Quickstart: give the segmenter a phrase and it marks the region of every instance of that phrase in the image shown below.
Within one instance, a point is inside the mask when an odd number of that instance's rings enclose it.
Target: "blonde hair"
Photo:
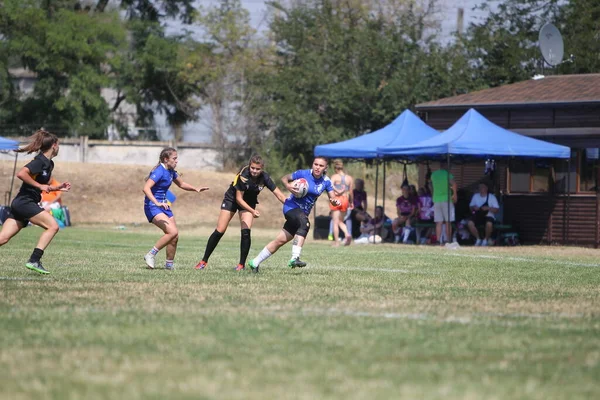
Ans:
[[[332,161],[334,162],[333,163],[334,169],[343,169],[344,165],[342,160],[340,159],[336,159]]]

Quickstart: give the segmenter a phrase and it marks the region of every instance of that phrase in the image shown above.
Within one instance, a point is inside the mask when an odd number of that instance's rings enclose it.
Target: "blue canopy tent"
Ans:
[[[570,159],[570,148],[521,135],[502,128],[489,121],[475,110],[471,109],[453,125],[441,134],[417,143],[397,146],[381,146],[376,150],[380,156],[406,157],[411,156],[444,156],[451,155],[458,156],[497,157],[501,156],[512,157],[558,158],[565,159]]]
[[[426,124],[417,116],[409,110],[405,110],[392,122],[388,125],[376,131],[340,142],[329,144],[319,145],[314,148],[314,156],[349,158],[360,159],[378,159],[383,158],[378,153],[379,147],[389,146],[398,147],[410,145],[424,140],[439,136],[439,132],[430,127]],[[377,206],[378,180],[379,164],[377,161],[376,168],[375,202]],[[385,162],[383,168],[384,179],[383,188],[385,194]],[[385,196],[383,206],[385,207]]]
[[[418,143],[401,146],[382,146],[378,148],[378,154],[385,157],[409,157],[446,158],[448,170],[450,170],[450,156],[473,157],[518,157],[567,159],[570,163],[571,151],[569,147],[563,146],[524,136],[502,128],[489,121],[474,109],[470,109],[453,125],[441,134]],[[567,215],[569,201],[567,199]],[[566,187],[570,187],[569,182]]]
[[[409,145],[428,139],[434,136],[438,136],[439,132],[425,124],[422,120],[409,110],[406,110],[390,124],[376,131],[343,141],[334,143],[315,146],[314,155],[318,156],[363,159],[372,159],[381,158],[378,154],[378,148],[383,147],[392,146],[397,147]]]
[[[19,142],[2,137],[0,137],[0,151],[5,151],[16,150],[19,146]],[[9,191],[6,192],[7,196],[7,205],[9,204],[12,198],[12,190],[14,182],[14,178],[16,171],[16,166],[17,162],[18,154],[19,153],[15,152],[15,160],[13,168],[13,172]]]

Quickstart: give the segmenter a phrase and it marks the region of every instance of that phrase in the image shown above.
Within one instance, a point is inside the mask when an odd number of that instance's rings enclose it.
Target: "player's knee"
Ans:
[[[8,237],[0,235],[0,246],[2,246],[7,243],[8,243],[9,239]]]
[[[251,229],[245,228],[246,229],[241,229],[241,235],[242,239],[250,239],[251,235]]]

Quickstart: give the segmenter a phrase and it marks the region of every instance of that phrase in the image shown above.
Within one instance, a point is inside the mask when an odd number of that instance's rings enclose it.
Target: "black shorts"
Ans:
[[[29,219],[35,216],[44,211],[44,209],[36,202],[32,199],[24,196],[17,196],[12,202],[10,210],[7,218],[11,218],[23,224],[24,227],[28,226],[29,222]]]
[[[239,205],[236,201],[232,201],[226,198],[224,198],[221,205],[221,210],[224,210],[232,212],[243,211],[247,211]],[[256,208],[256,204],[254,204],[248,203],[249,206],[255,209]]]
[[[477,213],[472,216],[471,220],[473,221],[476,226],[485,225],[489,222],[493,224],[495,221],[495,219],[486,215],[480,217]]]
[[[299,208],[294,208],[286,213],[285,216],[286,221],[283,227],[283,229],[292,235],[296,235],[306,237],[310,229],[310,222],[307,215]]]

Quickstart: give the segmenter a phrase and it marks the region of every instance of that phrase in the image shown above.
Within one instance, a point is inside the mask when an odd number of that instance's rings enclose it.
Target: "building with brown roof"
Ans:
[[[600,242],[600,198],[598,194],[598,180],[600,137],[600,74],[560,75],[536,78],[517,83],[423,103],[416,106],[417,113],[432,127],[441,130],[447,129],[469,109],[474,108],[491,121],[505,128],[525,135],[572,147],[572,156],[570,162],[555,160],[535,160],[513,159],[497,160],[496,190],[503,200],[503,220],[517,229],[523,241],[530,243],[568,243],[599,246]],[[459,185],[469,190],[484,176],[484,160],[453,166],[453,170]]]

